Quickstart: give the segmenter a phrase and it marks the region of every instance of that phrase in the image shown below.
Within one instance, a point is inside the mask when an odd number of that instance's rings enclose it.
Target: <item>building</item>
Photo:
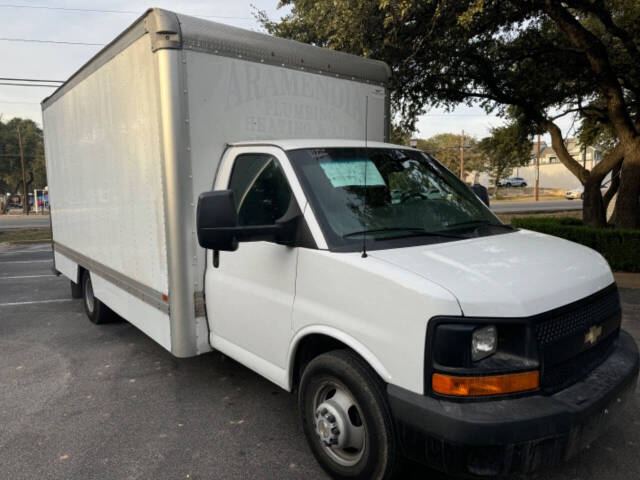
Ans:
[[[558,155],[552,147],[543,142],[541,144],[540,167],[540,188],[550,188],[568,190],[576,188],[581,185],[580,181],[560,162]],[[572,157],[583,165],[586,169],[591,170],[602,158],[602,152],[595,147],[591,146],[583,147],[577,139],[566,139],[566,145],[568,150]],[[528,165],[514,169],[512,175],[524,178],[529,186],[535,186],[536,170],[537,144],[535,141],[531,153],[531,157]]]

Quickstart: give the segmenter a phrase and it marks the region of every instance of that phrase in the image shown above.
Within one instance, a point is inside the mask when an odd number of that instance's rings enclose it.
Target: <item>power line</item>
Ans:
[[[44,84],[26,83],[18,83],[0,82],[0,85],[9,86],[15,86],[36,87],[46,87],[57,88],[61,86],[59,85],[48,85]]]
[[[25,78],[4,78],[0,77],[0,81],[13,81],[36,82],[41,83],[45,82],[52,83],[64,83],[64,81],[56,80],[35,79]]]
[[[63,44],[70,45],[96,46],[103,46],[106,44],[100,43],[76,42],[63,41],[45,40],[35,39],[13,38],[9,38],[5,37],[0,39],[0,41],[20,42],[39,43]]]
[[[50,10],[69,11],[73,11],[95,13],[103,13],[124,14],[141,15],[141,12],[128,10],[115,10],[95,9],[77,8],[59,7],[28,5],[0,4],[0,8],[16,8],[39,9]],[[196,16],[204,18],[242,19],[245,20],[253,19],[253,17],[227,16],[216,15],[194,15]]]

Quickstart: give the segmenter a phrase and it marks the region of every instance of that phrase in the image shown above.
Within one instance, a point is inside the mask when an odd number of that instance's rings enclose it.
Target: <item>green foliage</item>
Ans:
[[[512,123],[506,126],[491,129],[491,135],[481,140],[478,145],[479,151],[483,154],[485,161],[485,168],[489,173],[497,186],[499,181],[509,175],[514,168],[527,164],[530,158],[531,150],[531,141],[526,132],[517,123]]]
[[[460,134],[448,133],[436,135],[427,139],[419,139],[417,143],[417,148],[430,154],[458,176],[460,169],[460,152],[461,142],[464,142],[464,165],[465,171],[480,170],[483,165],[483,158],[479,153],[477,147],[478,142],[475,138],[468,136],[464,136],[464,140]]]
[[[257,16],[269,33],[388,62],[393,72],[390,88],[393,111],[408,129],[412,129],[418,116],[429,107],[452,109],[460,104],[479,105],[489,112],[514,118],[522,128],[530,133],[550,132],[557,146],[563,142],[561,129],[555,123],[559,118],[574,115],[585,124],[580,137],[590,137],[610,150],[613,145],[622,144],[625,158],[614,222],[628,228],[640,223],[638,196],[640,177],[629,167],[629,175],[623,176],[627,165],[639,161],[640,115],[640,2],[635,0],[281,0],[280,5],[292,6],[292,11],[278,22],[270,21],[264,13]],[[590,224],[602,225],[604,214],[588,189],[585,200],[585,217]],[[565,151],[559,148],[558,157],[583,184],[591,176]],[[608,174],[615,162],[602,161],[597,176]]]
[[[622,230],[609,227],[605,229],[585,227],[580,219],[567,217],[521,217],[512,219],[512,226],[527,229],[560,237],[589,247],[599,252],[609,263],[612,269],[617,271],[640,272],[640,230]]]
[[[394,144],[400,145],[409,146],[411,138],[411,130],[405,126],[400,124],[392,123],[391,127],[390,138],[390,142]]]
[[[564,34],[545,12],[545,3],[541,0],[512,1],[492,0],[463,0],[454,2],[441,0],[283,0],[280,5],[292,5],[292,11],[279,22],[270,21],[264,13],[257,15],[267,31],[275,35],[385,61],[393,68],[392,93],[395,108],[409,124],[429,105],[451,107],[461,103],[479,103],[490,111],[504,112],[508,104],[517,107],[531,123],[537,121],[541,115],[569,105],[574,106],[599,95],[595,77],[584,53],[572,46]],[[614,66],[622,81],[634,87],[640,86],[638,67],[616,37],[607,31],[589,13],[580,10],[578,2],[570,2],[576,16],[610,48]],[[637,32],[640,7],[629,0],[611,2],[616,20],[633,35]]]
[[[5,123],[0,120],[0,194],[22,192],[22,175],[17,130],[20,129],[25,161],[25,172],[27,183],[27,190],[31,191],[36,188],[43,188],[46,184],[46,171],[44,155],[43,134],[41,130],[34,121],[18,118],[14,118]]]

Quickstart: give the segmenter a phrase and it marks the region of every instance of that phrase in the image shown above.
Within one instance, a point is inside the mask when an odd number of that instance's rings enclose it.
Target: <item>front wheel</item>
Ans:
[[[320,464],[334,479],[385,479],[393,477],[399,462],[399,453],[391,416],[384,393],[384,384],[361,358],[349,350],[335,350],[314,358],[305,369],[300,384],[298,399],[303,430],[313,453]]]
[[[521,185],[521,187],[525,188],[527,187],[527,183],[525,182],[524,181]]]

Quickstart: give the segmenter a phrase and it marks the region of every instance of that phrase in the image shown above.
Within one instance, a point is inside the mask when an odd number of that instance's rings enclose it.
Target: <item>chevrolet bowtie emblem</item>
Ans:
[[[584,343],[590,343],[591,345],[595,344],[598,338],[602,333],[602,327],[600,326],[592,326],[585,335]]]

